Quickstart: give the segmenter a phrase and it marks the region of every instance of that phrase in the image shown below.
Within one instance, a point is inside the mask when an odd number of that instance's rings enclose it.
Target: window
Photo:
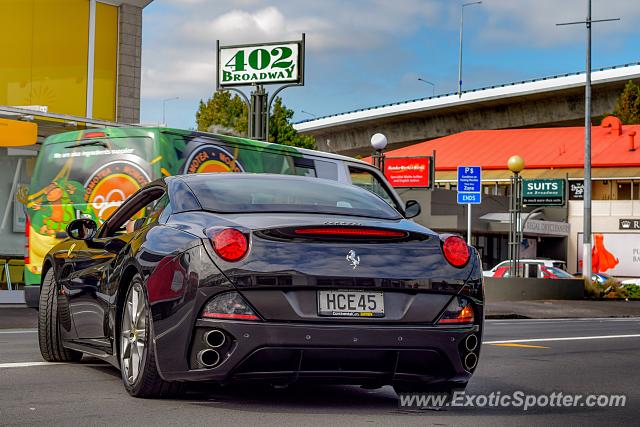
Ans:
[[[631,181],[619,181],[614,182],[615,194],[614,200],[632,200],[631,187]]]
[[[592,180],[592,200],[611,200],[611,181],[607,180]]]
[[[146,225],[156,221],[162,211],[169,201],[163,190],[159,188],[149,189],[141,193],[133,199],[128,200],[115,211],[107,222],[103,236],[108,237],[125,234],[129,234]]]
[[[383,183],[377,177],[367,170],[350,166],[349,169],[350,177],[353,185],[363,188],[377,195],[387,202],[391,206],[397,206]]]
[[[203,209],[215,212],[228,213],[262,213],[266,212],[309,213],[362,216],[387,219],[400,219],[398,212],[382,200],[369,192],[354,186],[340,184],[327,180],[308,179],[291,177],[263,177],[251,174],[240,174],[217,179],[201,175],[191,175],[184,178],[195,195]]]

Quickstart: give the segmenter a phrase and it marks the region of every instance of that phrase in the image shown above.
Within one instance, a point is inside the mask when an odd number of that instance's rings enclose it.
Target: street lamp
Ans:
[[[465,3],[461,5],[461,12],[459,40],[459,53],[458,76],[458,94],[461,98],[462,90],[462,63],[463,41],[463,35],[464,13],[464,9],[466,6],[477,5],[481,4],[483,1],[477,1]]]
[[[435,84],[429,81],[423,79],[419,77],[418,76],[418,80],[423,82],[432,86],[432,96],[435,96]]]
[[[525,168],[525,164],[523,158],[517,155],[509,157],[507,164],[509,170],[513,173],[511,182],[510,209],[509,208],[510,218],[509,247],[509,257],[513,275],[519,277],[518,264],[520,246],[522,239],[522,232],[520,220],[520,215],[522,208],[522,202],[521,191],[522,179],[519,174]]]
[[[383,151],[387,145],[388,141],[385,135],[381,133],[377,133],[372,136],[370,141],[371,145],[375,151],[372,155],[373,165],[383,172],[384,172],[384,156]]]
[[[308,115],[314,118],[318,117],[316,115],[316,114],[311,113],[304,110],[300,110],[302,111],[300,112]]]
[[[163,99],[162,119],[162,123],[165,127],[166,125],[166,103],[172,101],[177,100],[180,98],[176,96],[171,98]]]

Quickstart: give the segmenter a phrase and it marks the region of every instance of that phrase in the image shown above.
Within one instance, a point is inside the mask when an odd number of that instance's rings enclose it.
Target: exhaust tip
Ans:
[[[220,356],[218,352],[214,350],[210,349],[206,349],[200,351],[197,355],[197,361],[203,366],[209,368],[216,366],[220,360]]]
[[[207,332],[202,336],[204,340],[207,345],[213,348],[218,348],[222,346],[225,342],[226,338],[225,334],[219,330],[214,329]]]
[[[465,356],[464,361],[465,368],[469,371],[473,370],[476,366],[478,361],[478,358],[475,353],[470,353]]]
[[[473,351],[477,348],[478,344],[478,340],[477,336],[472,334],[467,337],[465,341],[465,346],[467,350],[471,352]]]

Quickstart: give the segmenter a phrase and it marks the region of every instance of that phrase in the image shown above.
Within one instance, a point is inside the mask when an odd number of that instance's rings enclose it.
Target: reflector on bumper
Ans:
[[[205,306],[202,313],[202,317],[207,318],[231,319],[238,320],[260,320],[260,319],[255,312],[244,299],[236,291],[219,294],[212,298]]]

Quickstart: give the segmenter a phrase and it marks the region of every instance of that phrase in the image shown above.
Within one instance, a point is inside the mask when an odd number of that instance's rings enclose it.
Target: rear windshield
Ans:
[[[202,207],[206,210],[224,213],[248,213],[271,212],[311,213],[361,216],[387,219],[400,219],[399,213],[378,197],[361,188],[337,183],[327,180],[292,177],[256,175],[221,175],[203,174],[186,176],[185,180],[196,196]]]

